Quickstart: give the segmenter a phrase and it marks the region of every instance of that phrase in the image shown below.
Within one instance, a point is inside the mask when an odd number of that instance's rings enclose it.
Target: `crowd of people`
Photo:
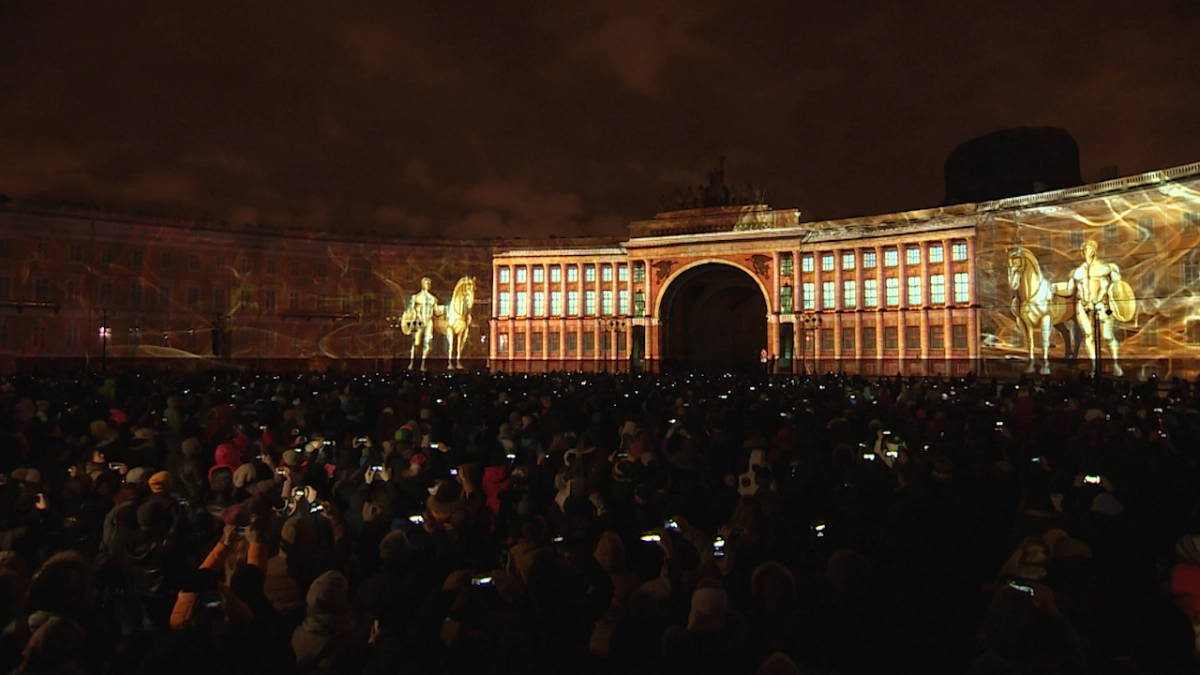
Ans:
[[[117,374],[11,375],[0,390],[0,672],[35,673],[815,673],[1130,673],[1193,672],[1200,624],[1200,538],[1197,445],[1200,434],[1200,388],[1187,381],[1135,383],[1100,379],[862,378],[700,374],[435,374],[373,375],[130,372]]]

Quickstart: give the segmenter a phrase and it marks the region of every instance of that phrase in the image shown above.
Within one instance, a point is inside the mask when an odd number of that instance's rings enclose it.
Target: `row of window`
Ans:
[[[531,293],[524,291],[500,291],[497,295],[497,317],[515,316],[521,317],[608,316],[629,316],[631,295],[628,290],[622,289],[618,291],[604,290],[599,292],[592,290],[582,291],[535,291]],[[634,317],[645,316],[645,294],[641,290],[632,294]],[[580,301],[582,297],[583,303],[581,312]]]
[[[581,354],[588,356],[596,354],[598,343],[600,354],[609,354],[612,350],[615,342],[615,354],[624,354],[627,349],[627,334],[622,331],[609,332],[577,331],[568,331],[564,334],[557,331],[551,331],[544,334],[540,331],[529,332],[527,344],[525,331],[516,331],[511,336],[505,332],[498,333],[496,340],[497,356],[577,356]]]
[[[868,352],[878,350],[878,330],[875,326],[843,327],[840,334],[842,355],[854,352],[857,340],[861,339],[861,351]],[[929,325],[928,330],[928,349],[933,350],[941,350],[946,348],[945,339],[945,327],[941,325]],[[966,324],[951,324],[951,349],[968,349],[968,333]],[[904,328],[904,344],[906,350],[919,350],[921,346],[921,326],[907,324]],[[888,350],[900,350],[900,332],[898,326],[886,326],[882,328],[883,349]],[[835,329],[823,328],[818,331],[820,350],[827,352],[835,351]],[[813,334],[805,333],[806,350],[813,350]]]
[[[842,280],[840,304],[836,280],[821,282],[819,302],[822,310],[855,309],[859,307],[859,285],[856,279]],[[928,296],[930,305],[944,305],[947,301],[946,275],[933,274],[928,277]],[[922,276],[913,275],[906,278],[907,307],[922,307],[926,290]],[[952,274],[952,299],[955,304],[968,304],[970,300],[970,278],[967,272]],[[862,279],[861,308],[879,308],[878,279]],[[900,278],[888,277],[884,279],[884,302],[886,307],[900,307]],[[815,310],[818,304],[817,285],[813,282],[802,282],[801,287],[801,310]],[[781,312],[786,314],[794,311],[793,287],[786,285],[780,288]]]
[[[922,250],[920,246],[913,245],[899,248],[886,248],[882,250],[884,267],[895,267],[899,266],[900,250],[904,251],[906,265],[920,265],[922,261]],[[864,269],[874,269],[878,266],[877,253],[871,249],[860,253],[847,251],[840,254],[840,270],[853,270],[860,265]],[[838,254],[822,252],[819,256],[821,271],[834,271],[839,267]],[[929,244],[927,257],[930,264],[945,263],[943,244]],[[966,242],[956,242],[951,244],[951,260],[956,261],[966,261],[969,255]],[[780,259],[780,271],[783,276],[791,276],[794,272],[792,253],[783,253]],[[804,253],[801,257],[801,272],[810,273],[815,271],[818,256]]]
[[[597,279],[597,267],[599,267],[599,274],[601,282],[610,283],[615,279],[619,282],[629,282],[630,267],[624,264],[614,265],[601,265],[588,264],[582,265],[565,265],[567,283],[579,282],[581,266],[584,283],[594,283]],[[532,276],[532,283],[545,283],[547,266],[535,265],[533,266],[498,267],[498,281],[502,284],[509,284],[515,276],[516,283],[521,284],[526,283]],[[549,278],[551,283],[562,283],[564,266],[552,265],[549,268]],[[644,267],[640,262],[633,265],[634,282],[644,282]]]

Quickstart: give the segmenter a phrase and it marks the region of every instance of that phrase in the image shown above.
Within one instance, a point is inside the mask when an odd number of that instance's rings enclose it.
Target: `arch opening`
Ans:
[[[663,296],[660,308],[660,332],[662,363],[665,368],[731,372],[744,372],[760,368],[759,351],[767,347],[767,306],[760,286],[747,272],[727,264],[707,263],[686,270],[671,282]]]

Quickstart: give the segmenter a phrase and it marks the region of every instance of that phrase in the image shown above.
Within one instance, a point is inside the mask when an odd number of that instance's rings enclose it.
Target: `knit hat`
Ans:
[[[256,476],[256,467],[252,464],[247,463],[241,465],[234,471],[233,478],[233,483],[236,488],[242,488],[253,482]]]
[[[349,586],[345,577],[339,572],[335,570],[326,572],[312,582],[306,597],[306,601],[308,612],[312,613],[332,615],[343,615],[351,612],[351,607],[349,599]]]
[[[306,596],[307,615],[303,623],[292,634],[292,647],[299,662],[314,660],[319,657],[333,636],[353,628],[355,622],[349,599],[349,586],[344,576],[339,572],[331,570],[323,574],[313,581]]]
[[[1175,551],[1178,557],[1184,561],[1196,565],[1200,565],[1200,535],[1183,535],[1177,541]]]
[[[692,597],[687,630],[704,631],[718,631],[724,625],[728,608],[728,601],[725,589],[718,585],[702,586],[693,593]]]
[[[160,471],[149,477],[148,485],[152,493],[157,494],[168,492],[173,488],[173,482],[171,476],[167,471]]]
[[[1122,514],[1124,510],[1123,506],[1117,498],[1111,494],[1103,491],[1094,498],[1090,510],[1101,515],[1114,516],[1118,516]]]
[[[410,553],[410,546],[407,536],[401,531],[396,530],[390,533],[384,537],[380,544],[380,556],[383,561],[388,562],[402,562],[408,560]]]
[[[311,519],[304,517],[293,517],[284,522],[280,534],[281,546],[286,552],[299,551],[310,552],[315,549],[317,542],[317,535],[315,523]]]
[[[284,451],[282,454],[282,460],[284,465],[294,468],[300,465],[301,461],[299,453],[294,450],[290,449]]]
[[[181,448],[182,454],[186,457],[195,457],[199,455],[202,448],[200,440],[194,437],[190,437],[182,441]]]
[[[236,525],[240,527],[249,526],[251,513],[247,504],[242,503],[229,506],[222,510],[220,516],[223,523],[227,525]]]
[[[137,467],[128,471],[125,477],[125,483],[132,485],[139,484],[148,479],[151,473],[152,469],[145,467]]]

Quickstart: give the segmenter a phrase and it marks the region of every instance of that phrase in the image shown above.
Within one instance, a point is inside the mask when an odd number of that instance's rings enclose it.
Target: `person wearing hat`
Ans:
[[[686,628],[675,626],[669,627],[663,637],[663,654],[668,670],[674,672],[747,672],[752,663],[748,625],[742,614],[730,607],[725,589],[716,579],[705,579],[700,582],[693,594]]]

